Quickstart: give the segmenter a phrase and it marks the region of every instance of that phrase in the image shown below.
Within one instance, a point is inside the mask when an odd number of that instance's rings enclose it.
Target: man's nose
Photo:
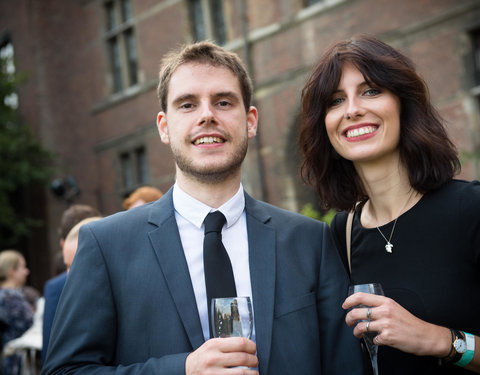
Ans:
[[[209,103],[202,103],[201,106],[201,115],[199,123],[201,125],[208,125],[215,121],[215,118],[213,109],[211,104]]]

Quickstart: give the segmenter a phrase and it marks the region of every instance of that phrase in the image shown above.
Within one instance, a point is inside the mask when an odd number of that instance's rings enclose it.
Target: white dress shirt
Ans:
[[[190,196],[175,183],[173,190],[173,200],[176,221],[179,229],[180,236],[193,286],[197,306],[205,340],[210,339],[208,314],[210,310],[207,305],[206,289],[203,262],[203,250],[204,228],[203,222],[207,214],[216,210]],[[222,241],[231,261],[237,292],[237,296],[250,296],[253,305],[250,277],[248,243],[245,209],[245,199],[242,184],[235,195],[218,209],[226,218],[226,223],[222,230]],[[253,332],[252,340],[256,339]]]

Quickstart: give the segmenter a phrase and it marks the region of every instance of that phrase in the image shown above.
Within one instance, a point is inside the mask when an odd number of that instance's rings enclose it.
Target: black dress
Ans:
[[[415,206],[399,217],[391,241],[394,245],[392,254],[385,251],[386,242],[376,228],[369,229],[362,227],[359,219],[360,212],[355,213],[352,230],[352,266],[351,281],[355,284],[377,282],[382,284],[385,295],[392,298],[417,317],[427,322],[480,335],[480,181],[469,182],[454,180],[437,190],[425,194]],[[469,374],[473,373],[453,365],[440,365],[437,358],[411,355],[392,348],[380,346],[378,358],[380,374],[396,375],[423,374]],[[336,215],[332,222],[332,230],[337,247],[347,269],[345,230],[347,213],[343,212]],[[393,221],[379,228],[388,239],[393,226]]]

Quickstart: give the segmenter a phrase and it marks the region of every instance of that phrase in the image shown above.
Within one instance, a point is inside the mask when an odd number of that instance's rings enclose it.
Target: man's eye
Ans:
[[[193,108],[193,104],[191,103],[184,103],[180,105],[180,108],[185,109],[189,109]]]
[[[218,105],[221,107],[226,107],[231,105],[229,101],[221,101],[217,103],[219,104]]]

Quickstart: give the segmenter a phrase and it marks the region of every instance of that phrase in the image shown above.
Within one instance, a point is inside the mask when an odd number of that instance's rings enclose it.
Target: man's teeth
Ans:
[[[348,138],[356,137],[371,133],[373,133],[376,129],[376,127],[372,126],[367,126],[369,127],[364,127],[351,130],[347,131],[346,136]]]
[[[217,137],[203,137],[195,140],[194,143],[195,145],[204,144],[223,143],[223,141],[221,138]]]

